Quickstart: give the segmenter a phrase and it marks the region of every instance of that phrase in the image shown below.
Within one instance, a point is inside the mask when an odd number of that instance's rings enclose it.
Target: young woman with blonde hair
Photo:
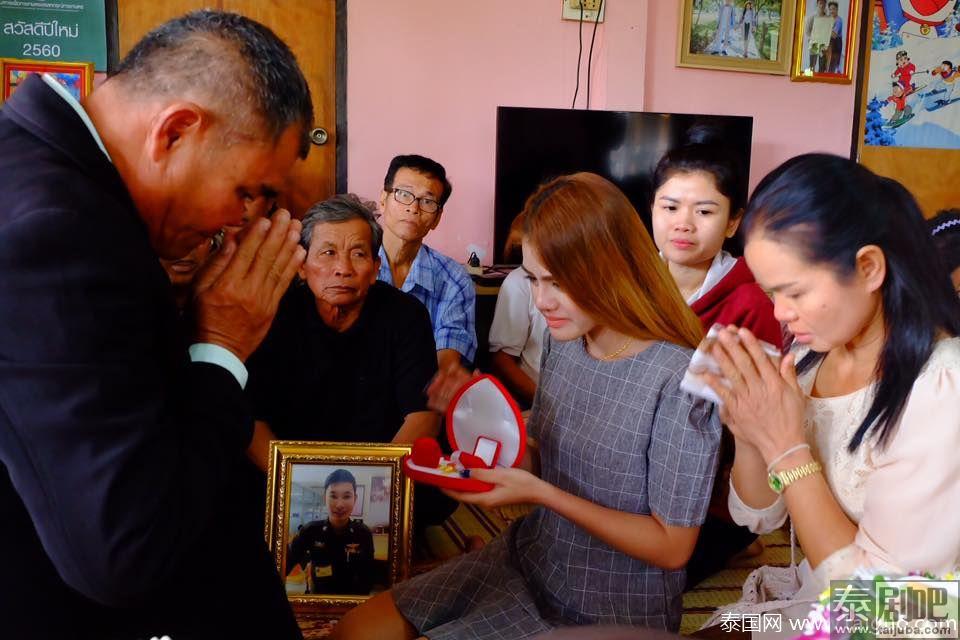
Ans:
[[[721,427],[712,405],[686,395],[678,388],[694,347],[703,335],[698,319],[682,299],[632,205],[614,185],[599,176],[583,173],[554,179],[529,197],[524,212],[523,262],[537,306],[547,319],[548,333],[528,430],[538,445],[521,468],[473,470],[471,476],[496,485],[487,493],[454,495],[460,500],[489,507],[531,502],[538,507],[481,550],[462,556],[435,570],[399,584],[349,613],[338,626],[335,637],[415,638],[525,638],[561,625],[623,624],[675,630],[679,627],[685,564],[692,551],[709,502]]]

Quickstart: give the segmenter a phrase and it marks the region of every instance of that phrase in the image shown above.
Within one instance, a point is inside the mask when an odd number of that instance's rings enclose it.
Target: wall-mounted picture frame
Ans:
[[[298,609],[340,612],[362,602],[408,576],[412,542],[412,483],[401,471],[402,459],[410,453],[410,446],[381,444],[273,441],[270,450],[270,471],[267,484],[266,539],[279,571],[284,580],[289,600]]]
[[[677,66],[758,73],[786,75],[790,70],[796,12],[796,0],[683,0],[680,4],[681,15],[678,42]]]
[[[795,81],[809,81],[839,83],[851,83],[853,79],[853,69],[856,56],[857,36],[861,11],[861,0],[798,0],[793,61],[790,78]]]
[[[0,88],[0,102],[6,101],[16,89],[29,75],[34,73],[38,74],[49,73],[62,84],[72,96],[79,100],[92,93],[94,76],[94,64],[90,62],[67,62],[39,61],[5,58],[1,58],[0,63],[0,79],[2,79],[2,88]]]

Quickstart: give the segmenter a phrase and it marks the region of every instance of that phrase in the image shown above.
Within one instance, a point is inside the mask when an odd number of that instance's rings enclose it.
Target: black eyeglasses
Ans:
[[[404,205],[411,205],[417,201],[419,209],[422,213],[433,214],[441,210],[440,204],[437,200],[427,197],[417,197],[410,191],[400,188],[392,189],[394,199],[398,202]]]

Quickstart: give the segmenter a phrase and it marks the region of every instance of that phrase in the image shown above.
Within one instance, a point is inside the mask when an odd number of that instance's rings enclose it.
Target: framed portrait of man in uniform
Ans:
[[[266,530],[266,537],[291,602],[299,608],[346,609],[391,586],[408,575],[412,537],[411,519],[412,499],[411,482],[401,472],[401,459],[410,452],[410,446],[378,444],[276,441],[271,443]]]

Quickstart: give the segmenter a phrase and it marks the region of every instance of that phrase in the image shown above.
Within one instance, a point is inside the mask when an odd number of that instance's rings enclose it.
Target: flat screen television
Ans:
[[[542,183],[556,176],[582,171],[589,171],[608,178],[624,192],[638,211],[649,229],[649,206],[653,195],[652,174],[661,156],[670,149],[688,142],[692,131],[709,130],[709,141],[725,145],[741,162],[744,174],[744,193],[750,165],[753,118],[748,116],[729,116],[512,107],[502,106],[497,109],[494,252],[507,264],[519,263],[519,253],[503,256],[504,246],[512,220],[521,211],[528,196]]]

